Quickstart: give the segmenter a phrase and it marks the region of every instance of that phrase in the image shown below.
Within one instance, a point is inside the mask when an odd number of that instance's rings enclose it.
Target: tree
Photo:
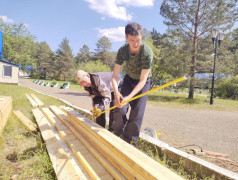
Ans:
[[[182,41],[177,41],[179,43],[185,40],[190,40],[189,47],[192,47],[186,50],[191,57],[190,72],[191,77],[190,82],[189,98],[192,99],[194,92],[194,79],[196,64],[196,60],[199,52],[198,51],[199,45],[203,45],[202,41],[207,40],[211,30],[214,28],[218,28],[223,31],[225,31],[233,26],[236,20],[238,15],[236,6],[237,0],[216,0],[218,1],[210,0],[181,0],[183,1],[175,0],[164,0],[162,4],[160,9],[160,13],[165,19],[164,23],[168,26],[173,33],[179,35]]]
[[[47,75],[50,75],[52,71],[52,67],[53,57],[54,56],[52,51],[49,46],[46,42],[42,42],[38,44],[37,49],[36,55],[37,63],[37,69],[36,69],[38,74],[39,74],[41,78],[46,79]]]
[[[34,64],[34,59],[32,59],[32,54],[31,49],[34,45],[34,41],[35,37],[30,34],[26,27],[23,23],[19,24],[8,24],[4,23],[2,19],[0,17],[0,29],[3,33],[3,55],[4,57],[7,61],[21,65],[21,67],[24,67],[28,65],[32,65],[33,62]]]
[[[91,56],[90,50],[88,46],[84,44],[82,48],[80,48],[80,49],[75,59],[76,59],[76,64],[80,63],[81,61],[81,63],[84,62],[84,63],[89,61],[90,60],[90,56]]]
[[[64,38],[56,52],[56,54],[54,62],[54,70],[55,78],[58,79],[64,80],[68,78],[73,76],[72,67],[73,69],[73,61],[74,59],[71,47],[69,45],[69,40],[66,38]]]
[[[160,81],[166,81],[167,79],[176,78],[183,76],[185,71],[187,70],[187,62],[188,62],[186,54],[184,54],[180,47],[175,45],[173,42],[175,42],[177,38],[176,36],[169,37],[169,32],[168,34],[164,34],[162,35],[159,33],[154,29],[151,33],[152,35],[152,42],[154,43],[148,43],[152,49],[153,50],[154,58],[154,64],[152,68],[152,75],[153,73],[152,80],[152,86],[156,84]]]
[[[108,65],[111,59],[111,52],[110,54],[111,47],[111,43],[109,39],[106,36],[102,36],[98,41],[96,44],[97,48],[96,50],[95,48],[96,53],[95,54],[96,59],[98,60],[98,59],[102,60],[103,63]]]

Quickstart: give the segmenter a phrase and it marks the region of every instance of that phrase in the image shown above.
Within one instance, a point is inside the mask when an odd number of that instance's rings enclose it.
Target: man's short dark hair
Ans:
[[[130,23],[126,25],[125,30],[125,34],[127,35],[131,34],[130,35],[136,36],[140,34],[142,34],[142,26],[138,24],[133,22],[134,23]]]

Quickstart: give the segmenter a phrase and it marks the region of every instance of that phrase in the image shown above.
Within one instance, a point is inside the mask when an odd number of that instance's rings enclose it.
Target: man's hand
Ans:
[[[123,97],[120,92],[118,92],[114,94],[115,98],[115,104],[118,108],[122,108],[122,105],[120,104],[122,99],[123,99]]]
[[[124,102],[129,100],[131,98],[128,96],[123,98],[121,103],[121,108],[125,107],[127,104],[127,103],[122,104]]]
[[[93,116],[97,118],[98,117],[100,116],[101,112],[102,111],[98,108],[94,107],[92,111]]]

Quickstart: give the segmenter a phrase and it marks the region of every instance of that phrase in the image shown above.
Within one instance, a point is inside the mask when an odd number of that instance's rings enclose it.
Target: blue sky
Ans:
[[[89,46],[91,52],[95,50],[97,41],[102,35],[106,35],[112,42],[112,50],[117,51],[120,46],[125,42],[124,27],[129,22],[136,22],[140,24],[150,32],[154,27],[159,33],[164,33],[166,28],[163,24],[163,18],[160,16],[159,11],[162,0],[0,0],[0,16],[5,22],[18,24],[20,23],[24,23],[30,32],[37,37],[38,42],[46,41],[52,50],[56,51],[65,36],[67,38],[75,56],[79,50],[85,44]]]

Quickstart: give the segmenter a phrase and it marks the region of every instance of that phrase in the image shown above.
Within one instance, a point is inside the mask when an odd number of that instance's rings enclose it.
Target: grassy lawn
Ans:
[[[149,104],[157,106],[168,107],[178,108],[189,109],[211,110],[228,111],[234,112],[238,112],[238,100],[225,99],[215,98],[213,99],[214,101],[213,105],[210,105],[210,94],[201,94],[203,95],[198,94],[194,94],[194,99],[188,99],[188,94],[182,94],[178,93],[168,92],[157,91],[149,95],[148,102]]]
[[[12,178],[19,179],[43,179],[41,180],[50,179],[56,179],[56,177],[50,160],[46,150],[45,144],[44,144],[39,131],[36,133],[32,133],[26,129],[24,125],[17,119],[12,112],[9,117],[6,125],[0,137],[0,179],[7,180]],[[30,103],[26,98],[25,93],[34,93],[41,101],[45,103],[45,106],[54,105],[63,105],[62,102],[50,97],[39,94],[34,91],[24,87],[18,86],[6,85],[0,84],[0,96],[11,96],[13,100],[12,110],[19,110],[31,120],[36,124],[32,111],[32,107]]]

